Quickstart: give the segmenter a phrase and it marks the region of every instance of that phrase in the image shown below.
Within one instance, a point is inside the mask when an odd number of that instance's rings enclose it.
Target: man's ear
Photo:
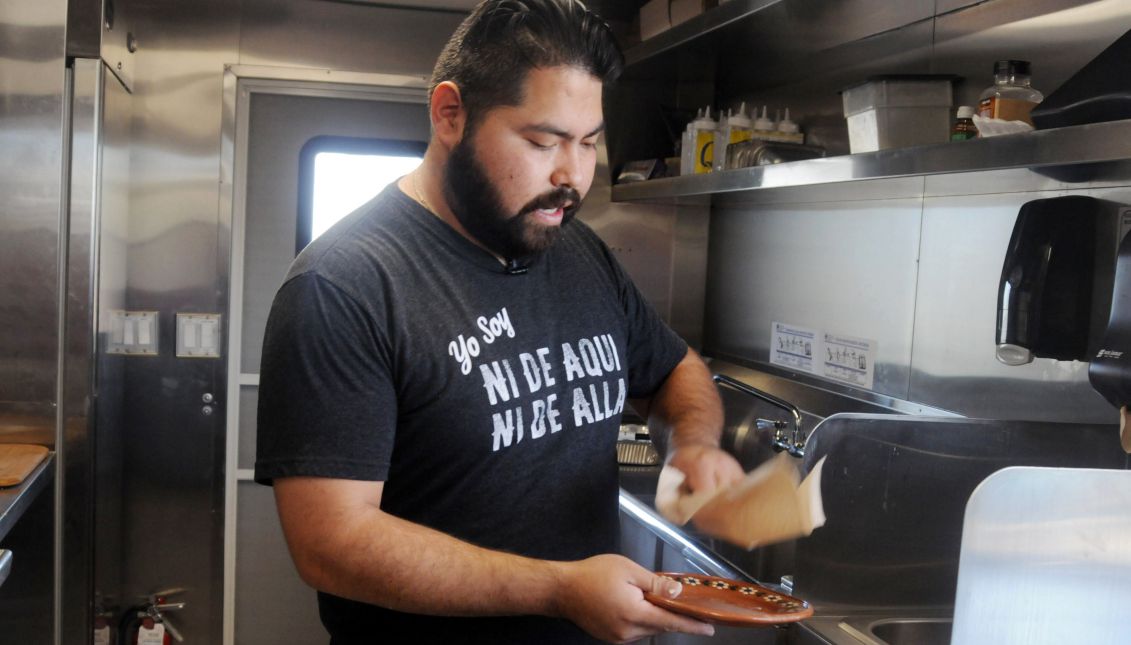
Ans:
[[[459,143],[463,136],[467,120],[466,110],[462,100],[459,88],[454,82],[444,81],[436,86],[432,93],[430,104],[430,115],[434,136],[449,150]]]

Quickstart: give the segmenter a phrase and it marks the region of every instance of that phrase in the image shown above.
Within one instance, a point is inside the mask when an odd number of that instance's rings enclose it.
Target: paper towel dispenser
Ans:
[[[1110,317],[1099,348],[1093,353],[1088,372],[1091,384],[1105,399],[1117,408],[1131,405],[1131,236],[1127,236],[1120,244],[1116,266]]]
[[[1087,361],[1098,347],[1110,309],[1116,246],[1119,233],[1119,215],[1121,204],[1085,196],[1068,196],[1030,201],[1023,205],[1018,215],[1004,261],[999,287],[996,341],[996,358],[1007,365],[1023,365],[1037,358]]]

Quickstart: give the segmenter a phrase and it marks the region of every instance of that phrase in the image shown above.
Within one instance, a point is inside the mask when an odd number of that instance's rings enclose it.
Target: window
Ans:
[[[336,222],[370,200],[395,180],[413,170],[421,163],[426,144],[422,142],[327,136],[318,136],[307,142],[300,153],[299,202],[296,239],[296,254]]]

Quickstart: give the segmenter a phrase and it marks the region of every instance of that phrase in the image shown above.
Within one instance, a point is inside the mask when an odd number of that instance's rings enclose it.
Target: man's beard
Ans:
[[[497,187],[491,183],[470,142],[470,132],[452,150],[445,167],[443,182],[443,193],[448,205],[464,228],[473,238],[492,252],[506,259],[524,258],[545,252],[560,237],[562,228],[572,220],[581,204],[580,194],[573,187],[560,187],[531,200],[516,213],[507,213]],[[535,210],[559,208],[569,201],[572,205],[564,211],[560,226],[545,226],[533,221]]]

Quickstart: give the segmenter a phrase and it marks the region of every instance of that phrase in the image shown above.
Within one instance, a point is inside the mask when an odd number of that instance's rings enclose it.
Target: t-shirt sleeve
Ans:
[[[621,303],[628,325],[627,353],[628,361],[628,397],[633,398],[649,397],[655,393],[681,360],[686,356],[688,349],[686,342],[667,325],[639,290],[607,247],[601,242],[601,247],[611,267]]]
[[[255,480],[266,485],[280,477],[305,476],[381,481],[387,476],[394,438],[397,410],[386,339],[371,314],[345,292],[317,274],[300,274],[286,282],[276,295],[266,327],[259,386]]]

